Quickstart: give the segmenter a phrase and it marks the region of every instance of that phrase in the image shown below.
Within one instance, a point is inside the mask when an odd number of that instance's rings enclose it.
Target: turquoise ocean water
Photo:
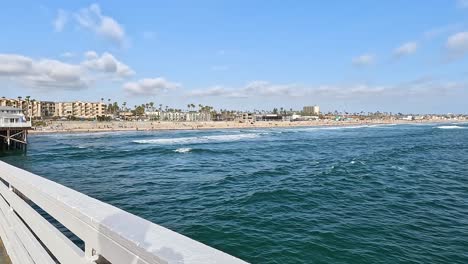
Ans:
[[[427,124],[423,125],[395,125],[343,127],[233,130],[95,133],[36,135],[31,136],[27,155],[7,155],[0,159],[55,181],[253,263],[468,263],[468,124]]]

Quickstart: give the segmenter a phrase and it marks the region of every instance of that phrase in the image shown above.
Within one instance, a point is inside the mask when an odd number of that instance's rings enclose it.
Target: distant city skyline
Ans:
[[[255,109],[271,110],[275,107],[299,109],[306,105],[318,104],[324,112],[336,110],[354,112],[380,111],[414,113],[467,113],[468,89],[467,67],[468,39],[468,0],[437,0],[421,2],[360,0],[362,1],[297,1],[291,4],[280,1],[181,1],[137,3],[108,1],[90,2],[35,1],[7,2],[3,4],[0,19],[2,38],[0,45],[0,96],[12,98],[29,96],[42,101],[100,101],[101,97],[132,106],[152,101],[156,103],[184,109],[188,103],[210,105],[219,108],[244,110]]]

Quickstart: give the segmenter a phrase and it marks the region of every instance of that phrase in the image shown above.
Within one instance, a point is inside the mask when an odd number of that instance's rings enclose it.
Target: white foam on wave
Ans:
[[[246,134],[224,135],[203,136],[197,137],[192,137],[170,138],[163,138],[143,140],[134,140],[133,143],[144,144],[158,144],[162,145],[177,144],[198,144],[203,143],[222,142],[241,141],[239,140],[251,139],[259,137],[259,134],[249,133],[251,134]]]
[[[435,128],[442,129],[462,129],[467,127],[463,127],[455,125],[450,125],[446,126],[439,126]]]
[[[174,151],[174,152],[181,153],[187,153],[191,151],[193,149],[191,148],[179,148],[175,150]]]

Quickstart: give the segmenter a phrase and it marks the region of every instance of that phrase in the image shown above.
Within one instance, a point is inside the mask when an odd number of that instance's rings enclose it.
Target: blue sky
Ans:
[[[183,108],[189,103],[212,105],[217,108],[242,109],[270,109],[277,107],[300,109],[303,105],[319,104],[324,111],[377,111],[436,113],[467,113],[468,97],[467,61],[468,45],[468,0],[386,1],[258,1],[138,1],[134,2],[112,1],[9,1],[2,4],[0,23],[2,38],[0,42],[0,95],[10,97],[31,95],[35,99],[64,101],[81,100],[99,101],[101,97],[133,105],[149,102]]]

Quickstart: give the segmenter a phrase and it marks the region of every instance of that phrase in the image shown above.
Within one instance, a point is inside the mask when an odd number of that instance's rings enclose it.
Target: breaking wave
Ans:
[[[467,127],[463,127],[455,125],[451,125],[447,126],[439,126],[435,128],[442,129],[462,129]]]
[[[179,148],[175,150],[174,151],[174,152],[181,153],[187,153],[191,151],[193,149],[191,148]]]
[[[170,138],[163,138],[143,140],[135,140],[132,142],[140,144],[158,144],[162,145],[177,144],[199,144],[203,143],[222,142],[227,142],[238,141],[247,139],[251,139],[259,137],[259,134],[249,133],[251,134],[222,135],[205,136],[197,137],[192,137]]]

